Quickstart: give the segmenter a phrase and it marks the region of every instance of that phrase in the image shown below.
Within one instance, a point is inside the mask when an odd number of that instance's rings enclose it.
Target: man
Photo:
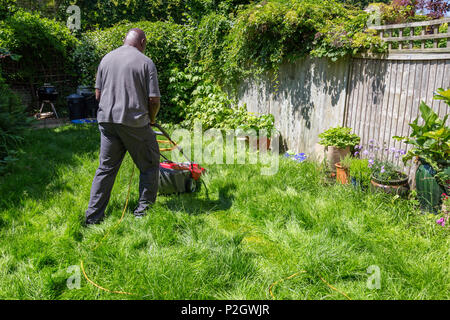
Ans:
[[[96,80],[96,98],[99,102],[99,106],[97,118],[101,135],[100,152],[100,163],[93,180],[88,208],[86,212],[86,224],[96,224],[102,220],[107,206],[116,176],[127,150],[140,171],[139,194],[139,200],[138,205],[134,211],[134,215],[138,217],[145,215],[146,211],[156,200],[159,178],[159,147],[156,140],[156,136],[151,127],[155,122],[160,106],[160,94],[157,76],[157,71],[153,61],[143,54],[147,41],[144,33],[141,29],[134,28],[129,31],[124,41],[124,45],[106,55],[102,60],[98,68]]]

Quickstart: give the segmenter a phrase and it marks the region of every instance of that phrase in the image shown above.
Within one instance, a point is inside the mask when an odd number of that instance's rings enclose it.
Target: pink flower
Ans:
[[[444,227],[445,225],[445,220],[443,217],[437,220],[436,219],[436,223]]]

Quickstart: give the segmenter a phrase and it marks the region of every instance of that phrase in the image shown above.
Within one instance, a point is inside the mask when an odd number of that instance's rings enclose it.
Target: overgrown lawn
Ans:
[[[204,188],[196,195],[160,196],[151,214],[141,219],[135,219],[131,212],[138,200],[138,175],[136,170],[128,209],[124,220],[117,229],[112,229],[121,216],[133,163],[127,155],[117,177],[105,221],[100,225],[87,228],[82,226],[93,176],[98,164],[99,133],[95,126],[69,126],[57,129],[32,131],[20,159],[0,181],[0,299],[274,299],[268,292],[271,284],[302,270],[308,271],[276,285],[272,289],[275,299],[346,299],[343,295],[327,286],[320,277],[353,299],[449,299],[450,285],[449,230],[437,225],[431,217],[421,214],[412,202],[385,195],[359,191],[349,186],[325,185],[319,167],[312,162],[297,163],[281,157],[279,173],[272,176],[262,176],[258,165],[207,165],[208,173],[205,178],[209,194]],[[88,277],[103,287],[137,294],[132,296],[104,292],[89,284],[82,275],[80,290],[67,288],[68,268],[83,261]],[[379,266],[381,289],[368,289],[368,266]],[[97,249],[93,249],[109,230],[110,234]]]

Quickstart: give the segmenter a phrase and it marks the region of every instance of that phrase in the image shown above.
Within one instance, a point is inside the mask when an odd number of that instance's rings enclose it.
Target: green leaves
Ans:
[[[436,93],[434,97],[435,100],[443,100],[450,108],[450,88],[449,88],[446,90],[442,89],[444,88],[439,88]]]
[[[357,145],[360,141],[360,137],[355,134],[351,134],[351,128],[337,126],[339,127],[331,128],[320,134],[319,135],[320,140],[319,144],[326,146],[334,146],[340,148],[345,148],[350,145],[351,147]]]
[[[402,159],[405,163],[415,157],[419,157],[430,164],[436,172],[440,172],[446,164],[444,162],[449,160],[450,156],[450,145],[449,141],[450,137],[450,130],[446,123],[448,116],[447,114],[442,120],[426,103],[422,101],[419,107],[420,113],[423,123],[421,126],[419,123],[419,117],[414,120],[410,125],[412,132],[409,137],[403,137],[395,136],[392,138],[414,146]],[[449,90],[438,89],[438,98],[435,97],[435,99],[445,100]]]

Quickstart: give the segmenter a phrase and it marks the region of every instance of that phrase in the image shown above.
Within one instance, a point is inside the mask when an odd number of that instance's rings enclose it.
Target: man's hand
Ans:
[[[160,98],[158,97],[150,97],[149,100],[149,108],[150,124],[152,125],[156,123],[156,117],[159,111],[160,107]]]
[[[101,94],[101,90],[97,89],[95,89],[95,96],[97,101],[99,102],[100,100]]]

